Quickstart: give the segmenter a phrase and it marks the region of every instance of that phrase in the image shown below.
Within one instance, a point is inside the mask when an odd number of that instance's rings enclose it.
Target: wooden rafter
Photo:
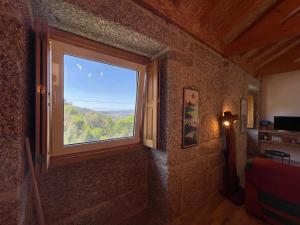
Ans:
[[[257,59],[256,62],[255,66],[257,70],[258,70],[263,67],[263,66],[268,64],[276,59],[287,52],[291,49],[296,46],[300,43],[300,40],[298,36],[295,40],[295,38],[287,41],[283,41],[278,43],[274,49],[270,49],[270,51],[265,51],[264,53],[266,54],[262,54],[262,56]]]
[[[238,36],[248,28],[253,22],[267,11],[271,7],[275,4],[277,0],[263,0],[265,1],[257,0],[250,1],[242,1],[236,6],[232,7],[223,21],[222,26],[218,28],[218,35],[223,38],[224,43],[227,44],[233,41]]]
[[[207,20],[207,19],[211,13],[211,12],[215,10],[216,7],[220,4],[221,4],[222,1],[220,0],[211,0],[211,2],[210,0],[206,9],[203,13],[199,14],[198,17],[200,22]]]
[[[300,34],[300,17],[295,15],[294,10],[300,6],[300,0],[281,0],[267,13],[253,25],[245,32],[241,35],[234,41],[225,48],[225,52],[228,56],[242,53],[252,49],[257,48],[263,47],[279,41],[286,38],[292,38]],[[294,14],[291,16],[289,15]]]
[[[289,54],[299,54],[293,50],[300,44],[300,0],[208,0],[133,0],[137,3],[176,26],[182,29],[240,66],[246,71],[252,74],[258,73],[262,75],[272,73],[286,71],[290,71],[298,68],[300,61],[300,55],[294,55],[290,58]]]
[[[260,3],[263,1],[258,0],[255,0],[251,1],[242,1],[238,8],[234,7],[231,8],[229,13],[228,14],[228,15],[224,20],[221,27],[219,27],[218,34],[222,36],[222,37],[232,30],[232,27],[236,26],[238,22],[242,21],[241,20],[241,17],[245,17],[245,13],[248,11],[252,11],[248,9],[254,6],[252,5],[255,5]]]
[[[249,51],[242,56],[244,57],[248,60],[253,57],[254,57],[260,53],[261,49],[254,49],[250,51]]]
[[[168,1],[146,0],[133,0],[138,4],[151,11],[155,14],[161,17],[167,21],[180,28],[190,34],[201,42],[202,42],[209,46],[217,52],[222,53],[223,46],[221,44],[218,40],[215,34],[210,30],[202,29],[196,14],[192,16],[190,13],[184,13],[177,9],[174,1]],[[212,1],[218,1],[214,0]]]
[[[288,72],[296,70],[300,70],[300,63],[296,60],[299,59],[300,53],[300,43],[298,43],[298,44],[278,57],[277,58],[266,65],[265,65],[257,72],[257,76],[261,76],[274,74]]]

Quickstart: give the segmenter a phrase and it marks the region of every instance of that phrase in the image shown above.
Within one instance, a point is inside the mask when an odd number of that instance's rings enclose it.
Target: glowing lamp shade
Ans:
[[[230,111],[226,111],[221,118],[222,123],[225,128],[229,128],[236,122],[238,118],[237,115],[233,115]]]
[[[226,120],[227,121],[223,121],[223,125],[226,127],[229,127],[230,126],[230,122]]]

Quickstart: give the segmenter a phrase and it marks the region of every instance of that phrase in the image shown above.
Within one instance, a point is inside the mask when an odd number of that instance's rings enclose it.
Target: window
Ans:
[[[136,63],[90,50],[54,40],[51,41],[52,77],[51,76],[52,90],[52,119],[52,155],[58,155],[100,149],[128,144],[141,143],[141,138],[142,100],[144,89],[144,83],[146,70],[146,66]]]
[[[249,94],[247,100],[247,106],[248,104],[247,109],[248,109],[247,122],[247,127],[248,129],[252,129],[255,128],[255,103],[254,105],[255,101],[255,96],[253,94]]]
[[[64,134],[63,142],[64,146],[82,143],[86,143],[125,138],[131,138],[135,136],[136,104],[138,89],[139,77],[144,75],[144,71],[139,75],[138,71],[119,67],[64,54],[63,62],[63,78],[64,82],[63,87],[63,104],[64,110],[63,114],[64,122],[63,126]],[[53,67],[57,66],[54,62]]]
[[[79,161],[83,159],[93,158],[95,154],[102,154],[113,151],[118,152],[130,146],[143,144],[151,148],[157,148],[159,140],[159,79],[158,60],[151,61],[147,58],[118,49],[106,46],[48,26],[40,20],[35,20],[36,36],[36,94],[35,149],[36,172],[46,172],[50,161],[59,164],[64,164],[65,160]]]

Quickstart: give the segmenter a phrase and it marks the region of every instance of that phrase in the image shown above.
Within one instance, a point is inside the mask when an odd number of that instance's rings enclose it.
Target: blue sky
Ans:
[[[137,82],[137,72],[135,71],[94,61],[84,59],[68,55],[64,55],[64,99],[68,102],[80,107],[88,108],[99,111],[135,110]]]

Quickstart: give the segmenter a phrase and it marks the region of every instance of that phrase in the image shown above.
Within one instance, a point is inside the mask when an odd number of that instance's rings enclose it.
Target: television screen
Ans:
[[[300,131],[300,117],[296,117],[280,116],[275,116],[274,119],[274,129],[277,130],[295,131]]]

